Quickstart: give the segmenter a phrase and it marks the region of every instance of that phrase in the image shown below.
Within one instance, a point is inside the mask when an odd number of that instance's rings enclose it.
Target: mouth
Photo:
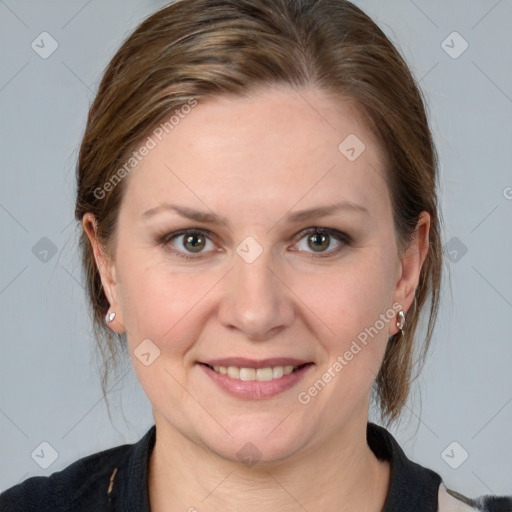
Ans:
[[[299,371],[307,366],[313,365],[313,362],[296,365],[284,365],[251,366],[219,365],[214,365],[206,363],[199,363],[218,373],[216,374],[226,375],[230,378],[245,381],[259,381],[261,382],[275,380]]]
[[[221,362],[225,364],[210,364],[214,361],[204,362],[198,362],[198,365],[209,379],[221,390],[239,399],[252,400],[270,399],[296,386],[309,372],[311,368],[316,365],[312,362],[302,362],[294,360],[297,364],[276,364],[276,360],[242,362],[243,366],[226,365],[227,360],[218,360],[214,363]],[[278,362],[290,362],[290,360],[279,359]],[[269,365],[267,361],[272,361],[274,365]],[[245,366],[250,363],[253,366]]]

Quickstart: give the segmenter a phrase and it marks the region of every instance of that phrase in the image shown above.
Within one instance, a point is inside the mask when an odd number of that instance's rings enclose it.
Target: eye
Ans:
[[[210,239],[214,235],[207,230],[197,229],[189,229],[173,233],[161,235],[157,237],[157,242],[175,255],[182,258],[190,260],[199,259],[203,257],[207,252],[216,251],[215,246]],[[329,228],[314,227],[303,231],[299,235],[299,242],[306,238],[306,248],[292,249],[294,251],[309,252],[319,257],[327,257],[336,254],[346,245],[350,244],[352,240],[350,236],[335,229]],[[338,247],[327,251],[328,248],[333,245],[333,239],[338,242]],[[210,251],[204,249],[208,249],[208,244],[210,244]]]
[[[173,254],[186,259],[198,259],[202,257],[203,253],[209,251],[203,251],[204,248],[211,244],[210,250],[215,247],[209,238],[209,234],[207,231],[195,229],[188,229],[176,233],[168,234],[158,237],[158,242],[168,248]]]
[[[324,228],[316,227],[314,228],[310,228],[302,232],[299,242],[305,238],[305,248],[298,248],[309,253],[308,249],[312,249],[312,252],[317,254],[321,257],[331,256],[338,253],[343,246],[351,243],[351,237],[347,234],[331,228]],[[327,251],[328,248],[333,245],[333,238],[338,242],[338,247]]]

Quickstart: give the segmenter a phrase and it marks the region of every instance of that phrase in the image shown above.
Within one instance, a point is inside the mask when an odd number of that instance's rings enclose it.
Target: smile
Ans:
[[[260,368],[212,365],[200,362],[199,366],[220,390],[237,398],[255,400],[271,398],[296,386],[310,369],[314,367],[314,363],[308,363],[297,366],[290,365],[280,366],[268,366]]]
[[[260,368],[254,368],[230,366],[206,365],[207,366],[216,372],[234,379],[238,379],[244,381],[268,381],[281,378],[284,375],[288,375],[298,370],[301,366],[295,366],[291,365]]]

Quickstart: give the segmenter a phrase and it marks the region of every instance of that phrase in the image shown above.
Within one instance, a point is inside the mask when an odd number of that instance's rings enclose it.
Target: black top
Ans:
[[[76,461],[60,471],[47,476],[32,477],[0,494],[0,512],[150,512],[147,481],[149,458],[156,440],[156,427],[154,424],[137,443],[123,445],[90,455]],[[388,495],[382,512],[438,512],[438,489],[442,481],[438,474],[409,460],[394,438],[385,428],[369,422],[367,426],[367,438],[369,446],[378,458],[390,461],[391,473]],[[468,510],[493,511],[512,511],[512,498],[483,497],[473,501],[459,494],[449,491],[462,502],[472,507]]]

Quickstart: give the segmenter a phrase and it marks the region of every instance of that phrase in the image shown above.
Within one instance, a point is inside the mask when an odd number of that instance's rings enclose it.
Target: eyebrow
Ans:
[[[350,201],[346,201],[329,205],[312,208],[296,212],[292,212],[285,216],[285,220],[289,223],[294,223],[313,218],[325,216],[341,211],[351,212],[369,215],[369,211],[363,206]],[[186,218],[199,222],[213,224],[221,224],[228,225],[227,220],[223,217],[216,214],[192,209],[184,206],[166,203],[164,203],[142,213],[141,217],[147,219],[163,211],[173,211]]]

